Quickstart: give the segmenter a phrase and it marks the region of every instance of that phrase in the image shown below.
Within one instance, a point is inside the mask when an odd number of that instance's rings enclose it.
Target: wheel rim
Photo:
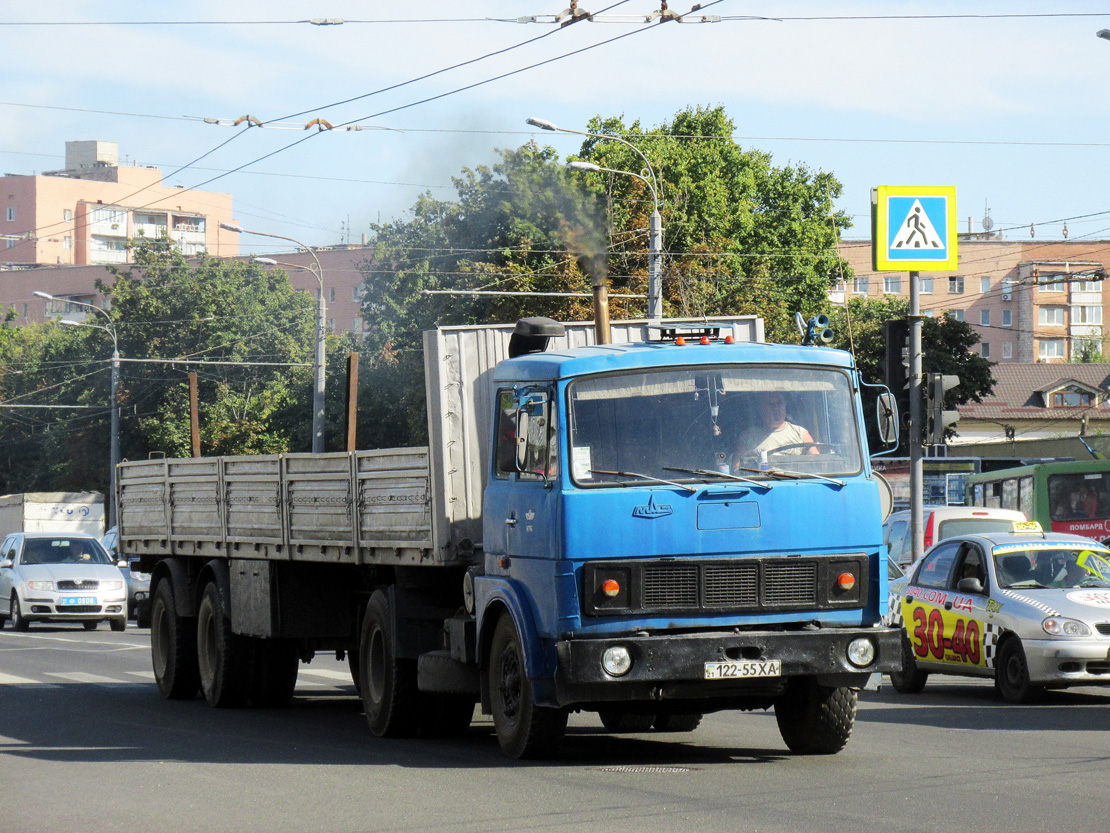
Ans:
[[[519,658],[512,645],[506,645],[500,657],[498,690],[501,699],[503,715],[514,721],[519,712],[521,696],[521,672]]]
[[[215,635],[214,618],[210,605],[206,602],[201,605],[198,624],[198,664],[203,686],[206,690],[210,688],[215,675],[216,634]]]
[[[1024,682],[1024,667],[1021,656],[1015,651],[1011,651],[1008,655],[1006,663],[1003,670],[1004,681],[1009,688],[1013,690],[1017,690],[1021,688]]]
[[[375,623],[370,633],[367,660],[367,693],[373,703],[378,704],[385,699],[386,657],[384,633],[379,625]]]
[[[166,606],[159,599],[153,606],[151,617],[151,635],[152,657],[156,678],[163,679],[168,665],[169,637]]]

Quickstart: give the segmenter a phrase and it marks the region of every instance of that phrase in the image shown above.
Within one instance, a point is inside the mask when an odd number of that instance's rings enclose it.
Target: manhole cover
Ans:
[[[672,766],[627,766],[615,766],[599,768],[599,771],[606,772],[633,773],[671,774],[674,773],[686,773],[692,771],[690,767]]]

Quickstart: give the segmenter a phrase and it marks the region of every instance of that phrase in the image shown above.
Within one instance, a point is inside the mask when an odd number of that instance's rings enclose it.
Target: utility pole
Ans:
[[[909,276],[910,287],[909,330],[909,358],[910,362],[909,391],[910,420],[908,441],[910,460],[910,531],[912,547],[912,560],[916,561],[923,553],[923,475],[922,420],[923,416],[922,399],[922,318],[920,312],[920,277],[918,271],[910,271]]]

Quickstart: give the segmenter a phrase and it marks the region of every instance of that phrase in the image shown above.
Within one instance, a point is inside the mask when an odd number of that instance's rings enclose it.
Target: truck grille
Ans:
[[[714,613],[837,609],[862,606],[868,593],[868,557],[861,553],[843,555],[794,557],[757,557],[692,561],[688,560],[588,562],[583,570],[585,612],[589,615],[696,612]],[[615,598],[594,591],[608,578],[615,579],[623,589]],[[845,591],[836,585],[837,577],[846,570],[856,577],[855,587]]]
[[[96,580],[59,580],[56,586],[58,590],[97,590],[100,583]]]

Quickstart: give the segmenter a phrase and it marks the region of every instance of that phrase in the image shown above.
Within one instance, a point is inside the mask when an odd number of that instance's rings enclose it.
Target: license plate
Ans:
[[[96,597],[63,597],[58,602],[58,606],[62,607],[67,606],[76,606],[95,605],[98,603]]]
[[[704,671],[705,679],[733,679],[781,676],[781,661],[773,660],[766,661],[709,662],[704,663]]]

